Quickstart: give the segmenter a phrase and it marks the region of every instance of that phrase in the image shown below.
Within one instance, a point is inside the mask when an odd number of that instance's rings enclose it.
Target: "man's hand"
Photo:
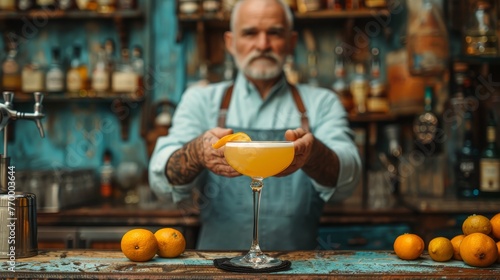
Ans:
[[[293,162],[291,163],[289,167],[277,175],[275,175],[279,177],[288,175],[296,171],[304,166],[307,162],[310,156],[314,140],[314,136],[301,128],[293,130],[287,130],[285,133],[285,139],[288,141],[293,141],[294,143],[295,154]]]
[[[241,175],[228,165],[224,157],[224,148],[214,149],[211,145],[224,136],[232,133],[232,129],[214,128],[187,143],[181,148],[173,153],[167,163],[165,172],[168,179],[173,185],[182,185],[192,182],[205,168],[219,175],[233,177]]]
[[[230,166],[228,164],[224,156],[224,151],[225,147],[217,149],[213,148],[212,144],[218,141],[222,137],[227,135],[233,133],[232,129],[216,128],[209,130],[202,135],[203,141],[203,145],[200,151],[200,157],[202,160],[202,165],[209,170],[218,175],[229,177],[234,177],[242,175],[239,173]]]

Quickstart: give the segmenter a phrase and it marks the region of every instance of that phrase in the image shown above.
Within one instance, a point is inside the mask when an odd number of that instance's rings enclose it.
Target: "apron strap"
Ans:
[[[306,109],[301,98],[299,93],[297,87],[288,83],[292,93],[292,96],[299,112],[300,112],[301,122],[301,126],[306,132],[310,131],[309,121],[306,113]],[[226,90],[223,97],[220,108],[218,118],[218,127],[225,127],[226,122],[226,118],[229,105],[232,95],[234,84],[231,84]]]

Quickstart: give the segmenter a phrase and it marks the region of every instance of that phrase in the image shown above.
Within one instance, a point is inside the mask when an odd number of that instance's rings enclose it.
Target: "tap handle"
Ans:
[[[10,109],[12,109],[12,104],[14,96],[14,93],[9,91],[4,91],[3,94],[4,104]]]
[[[40,119],[43,117],[42,109],[43,109],[42,103],[43,99],[43,94],[40,92],[34,92],[34,98],[35,102],[34,109],[34,114],[35,116],[39,116],[41,117],[36,117],[34,120],[39,131],[41,137],[44,138],[44,129],[42,123]]]

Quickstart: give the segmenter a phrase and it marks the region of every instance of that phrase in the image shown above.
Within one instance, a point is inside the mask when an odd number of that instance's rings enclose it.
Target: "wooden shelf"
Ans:
[[[110,13],[101,13],[90,11],[63,11],[57,10],[53,11],[49,10],[34,10],[26,12],[6,11],[0,11],[0,20],[4,20],[8,19],[19,20],[26,18],[30,19],[46,17],[50,19],[106,19],[125,18],[136,19],[145,17],[143,11],[139,10],[131,10],[117,11]]]

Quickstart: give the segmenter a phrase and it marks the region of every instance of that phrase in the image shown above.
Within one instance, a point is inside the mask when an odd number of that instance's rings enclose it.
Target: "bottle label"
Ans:
[[[130,93],[135,92],[138,86],[138,79],[136,74],[132,72],[114,72],[112,78],[112,88],[113,92],[124,93]]]
[[[485,192],[500,192],[500,159],[494,159],[482,158],[480,164],[481,175],[480,180],[480,191]]]
[[[26,69],[22,71],[22,91],[24,92],[28,92],[43,91],[44,81],[44,76],[43,72],[39,70]]]
[[[46,80],[46,88],[48,92],[62,92],[64,89],[64,75],[62,71],[58,70],[52,70],[47,73]]]
[[[96,71],[93,73],[92,80],[92,89],[96,90],[97,91],[105,91],[109,89],[109,76],[107,71]]]
[[[4,74],[2,79],[2,83],[4,90],[19,90],[21,87],[21,75],[17,74]]]
[[[68,91],[78,91],[83,88],[83,82],[77,69],[72,69],[68,71],[67,78],[67,87]]]

